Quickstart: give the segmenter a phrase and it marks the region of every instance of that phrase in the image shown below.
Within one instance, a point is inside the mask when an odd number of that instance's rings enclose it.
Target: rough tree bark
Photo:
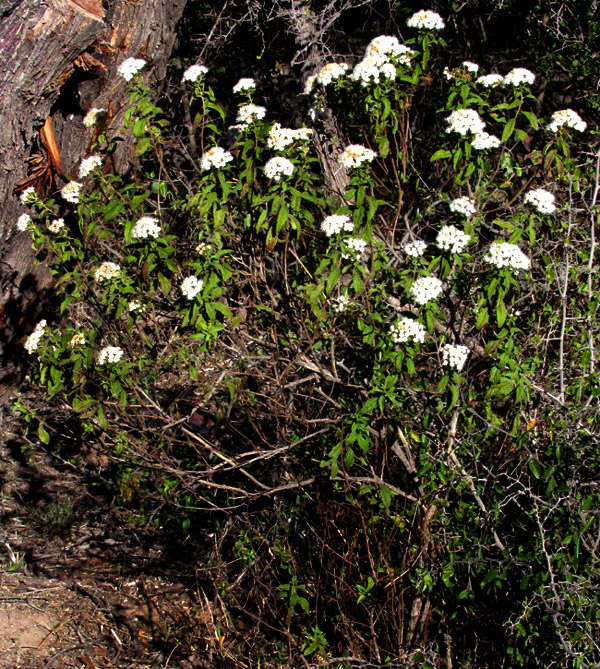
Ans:
[[[31,275],[31,284],[43,289],[44,275],[32,268],[29,233],[16,233],[15,222],[24,209],[13,191],[16,184],[28,174],[27,158],[40,149],[39,131],[49,118],[60,153],[63,172],[75,175],[75,168],[87,152],[93,131],[83,126],[82,119],[89,107],[110,108],[112,128],[118,129],[126,103],[125,81],[116,75],[118,64],[128,57],[142,57],[148,62],[147,75],[150,82],[163,79],[176,35],[175,28],[187,0],[106,0],[103,7],[101,0],[13,0],[1,8],[0,24],[0,245],[1,268],[0,306],[17,295],[25,278]],[[123,168],[127,161],[127,147],[121,147],[117,168]],[[64,184],[58,179],[53,188],[60,187]]]

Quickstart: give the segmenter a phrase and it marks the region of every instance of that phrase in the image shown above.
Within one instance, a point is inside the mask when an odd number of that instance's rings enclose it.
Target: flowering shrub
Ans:
[[[482,667],[506,651],[510,666],[579,661],[596,653],[592,585],[598,573],[595,468],[597,461],[597,275],[595,267],[598,183],[587,153],[577,154],[571,131],[584,132],[587,124],[572,110],[552,110],[550,120],[538,115],[534,73],[519,67],[505,75],[482,74],[471,60],[442,74],[430,69],[432,48],[443,67],[442,16],[424,9],[407,20],[416,35],[404,44],[389,34],[372,39],[354,68],[336,62],[318,69],[307,82],[296,130],[267,119],[267,108],[254,104],[256,81],[242,78],[234,88],[246,104],[223,109],[211,88],[212,70],[194,64],[176,77],[191,113],[189,149],[179,155],[165,137],[186,125],[157,105],[143,81],[144,60],[130,59],[118,68],[131,94],[125,124],[136,139],[135,180],[108,171],[113,144],[102,128],[103,109],[85,118],[95,152],[81,163],[79,181],[68,181],[56,199],[40,198],[32,188],[24,192],[17,229],[31,233],[40,257],[51,258],[58,300],[57,313],[22,342],[32,360],[31,381],[43,389],[49,406],[77,417],[89,435],[103,436],[123,504],[136,500],[186,533],[210,516],[252,507],[270,529],[251,524],[255,537],[241,534],[229,549],[248,575],[267,554],[269,583],[256,579],[256,597],[272,606],[273,618],[315,620],[336,643],[377,662],[406,638],[396,657],[419,667],[456,653],[465,667],[482,633],[504,639],[501,652],[492,642]],[[327,156],[313,140],[325,136],[324,109],[333,114],[340,133]],[[44,443],[51,439],[48,420],[19,404]],[[565,418],[575,406],[579,411],[577,425]],[[236,602],[222,585],[222,602]],[[384,609],[413,613],[386,617]],[[206,420],[194,430],[191,415]],[[211,531],[227,533],[217,520]]]

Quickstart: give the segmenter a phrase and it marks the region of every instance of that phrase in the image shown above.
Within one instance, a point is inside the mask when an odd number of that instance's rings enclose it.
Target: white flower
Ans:
[[[28,225],[32,220],[28,214],[25,213],[20,215],[16,223],[16,227],[18,231],[23,232],[27,230]]]
[[[248,126],[253,122],[264,118],[267,110],[263,107],[251,104],[241,106],[238,110],[236,121],[244,127]]]
[[[100,351],[98,355],[97,361],[98,365],[110,364],[114,364],[120,361],[123,355],[123,351],[120,347],[108,346]]]
[[[525,196],[524,201],[527,203],[531,203],[540,213],[549,214],[554,213],[556,210],[554,194],[542,188],[539,188],[528,191]]]
[[[188,276],[182,283],[180,288],[182,293],[188,300],[192,300],[201,292],[203,285],[203,280],[198,278],[194,276]]]
[[[402,317],[399,321],[391,326],[390,331],[391,339],[396,343],[405,343],[412,339],[416,342],[423,343],[426,335],[426,329],[422,324],[412,318]]]
[[[350,304],[350,300],[347,295],[341,293],[333,302],[332,308],[335,312],[340,313],[344,311]]]
[[[499,241],[501,242],[493,242],[483,260],[499,268],[508,267],[515,270],[526,270],[530,269],[531,263],[530,259],[524,254],[518,246],[507,242]]]
[[[440,30],[445,27],[445,23],[439,14],[430,10],[420,10],[411,16],[407,21],[407,26],[413,28],[431,30]]]
[[[352,238],[348,239],[344,239],[344,243],[348,250],[342,252],[342,258],[346,259],[359,260],[363,255],[367,247],[367,243],[363,240],[359,238]]]
[[[79,170],[79,177],[82,179],[89,175],[93,171],[98,168],[102,166],[102,158],[98,155],[92,155],[81,162]]]
[[[30,355],[37,349],[40,339],[44,335],[46,327],[47,321],[42,319],[36,326],[34,330],[27,338],[24,343],[24,347]]]
[[[324,87],[328,85],[333,81],[343,77],[349,67],[346,63],[336,64],[338,63],[331,63],[322,67],[317,76],[317,82],[324,86]]]
[[[381,76],[393,80],[396,78],[396,67],[391,61],[374,55],[371,55],[366,57],[355,66],[350,78],[354,81],[360,81],[363,87],[371,83],[379,83]]]
[[[291,176],[294,171],[294,165],[291,161],[283,157],[277,156],[272,158],[265,164],[264,171],[267,178],[279,181],[282,176]]]
[[[331,215],[326,217],[321,224],[321,230],[329,237],[340,233],[343,231],[353,233],[353,223],[349,216],[341,214],[343,215]]]
[[[142,59],[128,58],[120,64],[116,73],[127,81],[129,81],[146,65],[146,61]]]
[[[454,212],[462,214],[469,218],[476,213],[476,205],[475,201],[471,198],[465,196],[454,199],[450,204],[450,210]]]
[[[436,239],[436,244],[441,250],[450,251],[455,254],[461,254],[471,239],[469,235],[458,229],[452,225],[441,228]]]
[[[426,242],[422,240],[417,240],[415,241],[404,244],[403,249],[405,253],[409,256],[414,257],[419,257],[423,255],[427,246]]]
[[[436,299],[443,292],[443,285],[441,281],[434,277],[422,277],[415,280],[410,289],[410,293],[415,302],[420,305],[423,305],[432,300]]]
[[[237,83],[232,89],[234,93],[239,93],[245,91],[254,89],[256,86],[256,81],[252,78],[241,78]]]
[[[361,145],[349,145],[343,151],[339,159],[343,166],[349,169],[358,167],[365,162],[370,162],[377,157],[377,153],[374,151]]]
[[[59,218],[51,221],[48,225],[48,229],[51,233],[55,234],[65,227],[64,218]]]
[[[483,75],[477,78],[476,82],[486,88],[494,88],[500,85],[504,82],[504,76],[499,74],[495,74],[491,74]]]
[[[207,74],[208,68],[202,65],[195,64],[187,68],[183,74],[182,79],[183,83],[187,81],[194,83],[200,78]]]
[[[462,61],[462,66],[469,72],[473,73],[477,73],[479,70],[479,65],[473,62],[469,61]]]
[[[131,231],[131,237],[135,239],[144,239],[149,237],[158,238],[161,234],[161,229],[156,218],[148,216],[145,216],[138,219]]]
[[[85,344],[85,338],[83,334],[81,333],[78,333],[74,334],[69,343],[70,347],[73,348],[80,346]]]
[[[92,127],[96,125],[100,121],[103,116],[107,114],[107,109],[103,108],[97,108],[93,107],[88,111],[83,119],[84,126],[88,127]]]
[[[442,365],[454,368],[458,371],[461,371],[466,361],[470,351],[467,346],[446,344],[441,347],[442,353]]]
[[[276,151],[281,151],[298,140],[301,141],[311,140],[313,133],[312,129],[308,128],[291,129],[281,127],[280,123],[276,123],[272,126],[267,139],[267,146]]]
[[[410,59],[415,53],[413,50],[400,43],[398,39],[394,36],[389,36],[383,35],[375,38],[370,42],[366,50],[366,57],[378,58],[382,61],[387,60],[393,56],[401,65],[410,65]]]
[[[576,112],[570,109],[566,109],[555,112],[552,116],[551,122],[548,124],[547,129],[552,132],[557,132],[559,128],[565,126],[581,132],[585,131],[587,125]]]
[[[317,75],[315,73],[314,75],[310,75],[306,80],[304,87],[304,91],[303,91],[305,95],[309,95],[313,91],[315,83],[317,79]]]
[[[524,84],[533,84],[535,79],[535,74],[529,70],[525,68],[513,68],[504,78],[504,84],[508,85],[517,86]]]
[[[485,150],[499,147],[501,144],[501,140],[495,136],[483,131],[480,132],[476,133],[474,137],[471,142],[473,149],[478,150]]]
[[[443,75],[446,80],[451,81],[456,78],[456,72],[455,70],[451,70],[446,66],[443,71]]]
[[[131,300],[128,304],[128,311],[131,312],[141,310],[142,306],[140,302],[137,300]]]
[[[206,242],[202,241],[197,244],[195,248],[195,252],[200,256],[202,256],[211,252],[212,250],[212,245]]]
[[[22,204],[26,205],[36,200],[37,198],[37,194],[34,187],[30,186],[23,191],[20,196],[20,200]]]
[[[457,132],[463,136],[470,132],[477,134],[483,132],[485,124],[480,117],[477,111],[472,109],[459,109],[451,113],[447,120],[448,124],[446,132]]]
[[[100,283],[111,279],[120,274],[121,270],[120,266],[113,262],[108,261],[101,264],[96,270],[94,276],[95,280]]]
[[[233,156],[231,153],[220,147],[217,146],[210,149],[202,155],[200,162],[200,166],[202,170],[208,170],[213,168],[220,169],[233,160]]]
[[[79,201],[82,184],[78,182],[74,181],[69,181],[61,190],[61,196],[68,202],[76,205]]]

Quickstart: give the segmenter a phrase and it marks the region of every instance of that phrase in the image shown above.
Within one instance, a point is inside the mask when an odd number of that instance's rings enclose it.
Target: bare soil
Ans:
[[[87,484],[80,466],[67,461],[38,445],[32,448],[16,429],[7,407],[0,419],[0,665],[4,669],[135,667],[174,667],[185,669],[210,667],[212,663],[204,652],[207,608],[195,584],[188,582],[194,567],[179,545],[171,545],[164,531],[137,528],[123,510],[114,506],[95,478],[95,487]]]

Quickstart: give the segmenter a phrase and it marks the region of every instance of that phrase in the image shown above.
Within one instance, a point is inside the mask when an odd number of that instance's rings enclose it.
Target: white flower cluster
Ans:
[[[508,267],[515,270],[526,270],[530,269],[531,263],[530,259],[524,254],[518,246],[507,242],[493,242],[483,260],[499,268]]]
[[[426,329],[422,324],[412,318],[402,317],[399,321],[391,326],[390,331],[391,340],[397,343],[402,343],[407,342],[412,339],[416,342],[423,343],[426,335]]]
[[[576,112],[570,109],[566,109],[555,112],[552,116],[551,122],[548,124],[547,129],[552,132],[557,132],[559,128],[565,126],[581,132],[585,131],[587,124]]]
[[[138,219],[131,231],[131,237],[135,239],[145,239],[149,237],[158,238],[161,234],[161,229],[156,218],[148,216],[145,216]]]
[[[267,161],[264,168],[265,174],[267,178],[279,181],[282,176],[291,176],[294,171],[294,165],[291,161],[284,157],[276,156]]]
[[[338,79],[344,76],[349,67],[346,63],[330,63],[323,66],[316,76],[316,81],[325,87],[333,81]]]
[[[347,259],[357,260],[361,259],[366,250],[367,246],[367,242],[366,242],[360,238],[350,238],[343,241],[348,250],[342,251],[342,258]]]
[[[414,51],[399,42],[397,38],[393,36],[382,35],[373,39],[367,47],[364,59],[356,65],[351,76],[352,80],[361,82],[363,86],[380,81],[381,76],[392,80],[396,78],[396,66],[392,59],[401,65],[409,66],[411,57],[414,56]]]
[[[96,169],[102,166],[102,160],[100,156],[95,154],[83,160],[80,165],[79,172],[79,177],[82,179],[88,176],[92,172]]]
[[[128,58],[120,64],[116,73],[127,81],[129,81],[146,65],[146,61],[142,59]]]
[[[477,111],[472,109],[459,109],[451,113],[447,120],[448,124],[446,132],[456,132],[464,136],[471,132],[475,137],[470,141],[474,149],[480,150],[494,148],[500,145],[500,140],[494,136],[489,134],[484,130],[485,124],[480,117]]]
[[[220,169],[233,160],[233,156],[231,153],[220,147],[217,146],[210,149],[202,155],[200,162],[200,166],[202,170],[209,170],[213,168]]]
[[[414,281],[410,289],[410,293],[415,302],[420,305],[424,305],[430,301],[436,299],[443,292],[443,285],[441,281],[434,277],[420,277]]]
[[[440,229],[436,239],[436,245],[442,250],[449,251],[455,254],[461,254],[470,241],[471,237],[451,224]]]
[[[485,150],[499,147],[501,145],[501,141],[499,138],[484,131],[475,135],[471,143],[474,150]]]
[[[450,210],[454,212],[462,214],[468,218],[472,217],[476,212],[476,205],[475,201],[471,198],[464,196],[454,199],[450,204]]]
[[[201,241],[195,246],[195,251],[199,256],[203,256],[208,254],[212,252],[212,245],[205,241]]]
[[[470,351],[465,345],[456,345],[446,344],[441,347],[442,355],[442,365],[454,368],[458,371],[461,371],[465,364]]]
[[[51,233],[56,234],[65,227],[64,218],[59,218],[51,221],[48,225],[48,229]]]
[[[74,334],[69,343],[70,347],[73,348],[80,346],[85,344],[85,338],[84,334],[80,333],[75,333],[77,334]]]
[[[503,84],[508,85],[517,86],[525,84],[529,85],[534,83],[536,74],[525,68],[513,68],[504,78]]]
[[[42,319],[36,326],[34,330],[27,338],[24,343],[24,347],[30,355],[37,349],[37,348],[41,339],[45,332],[47,321]]]
[[[358,167],[366,162],[370,162],[377,157],[377,153],[371,149],[368,148],[361,145],[349,145],[344,150],[340,156],[339,160],[342,164],[342,165],[348,169]]]
[[[335,312],[340,313],[344,311],[350,304],[350,300],[348,296],[344,294],[340,294],[337,298],[334,299],[332,307]]]
[[[120,347],[108,346],[100,351],[98,355],[97,361],[98,365],[110,364],[114,364],[120,361],[123,355],[123,351]]]
[[[263,107],[252,104],[244,105],[239,108],[236,121],[244,127],[251,125],[254,121],[264,119],[267,110]]]
[[[471,61],[463,61],[462,63],[462,67],[468,72],[473,73],[477,73],[479,70],[479,66],[478,64]]]
[[[81,183],[74,181],[69,181],[61,190],[61,196],[68,202],[76,205],[79,201],[82,185]]]
[[[353,232],[353,223],[349,216],[341,214],[342,215],[330,215],[325,218],[321,224],[321,230],[329,237],[331,237],[342,232]]]
[[[131,300],[128,304],[127,308],[130,313],[133,312],[137,311],[142,309],[142,304],[137,300]]]
[[[415,241],[404,244],[403,249],[405,253],[409,256],[414,257],[419,257],[423,255],[427,246],[426,242],[422,240],[417,240]]]
[[[89,110],[84,117],[82,122],[84,126],[88,127],[92,127],[96,125],[107,113],[107,109],[103,108],[96,108],[94,107]]]
[[[475,110],[471,109],[458,109],[451,113],[447,120],[448,124],[446,132],[456,132],[464,136],[469,132],[476,135],[484,131],[485,124],[480,117],[479,113]]]
[[[29,224],[32,220],[30,215],[24,213],[19,216],[16,225],[18,231],[22,232],[26,231]]]
[[[34,202],[37,198],[37,194],[34,187],[30,186],[23,191],[20,196],[20,200],[22,204],[26,205]]]
[[[106,261],[101,264],[96,270],[94,276],[96,281],[100,283],[107,281],[111,279],[120,274],[121,270],[120,266],[114,262]]]
[[[194,276],[190,276],[183,280],[180,288],[182,293],[188,300],[192,300],[199,294],[202,289],[204,281]]]
[[[407,26],[412,28],[430,30],[440,30],[445,27],[445,23],[439,14],[430,10],[420,10],[411,16],[407,21]]]
[[[188,81],[193,83],[208,73],[208,68],[202,65],[195,64],[187,68],[184,72],[182,77],[182,81],[184,82]]]
[[[485,88],[494,88],[504,83],[504,76],[499,74],[491,74],[483,75],[477,78],[476,83],[481,85]]]
[[[525,196],[524,201],[531,204],[541,213],[546,214],[550,214],[556,212],[555,198],[552,193],[542,188],[539,188],[528,191]]]
[[[232,89],[234,93],[238,93],[242,92],[256,88],[256,81],[252,78],[241,78],[237,83]]]
[[[283,128],[279,123],[275,123],[270,130],[267,139],[267,146],[276,151],[281,151],[296,141],[307,141],[312,138],[313,132],[311,128],[301,128],[297,129]]]
[[[308,77],[305,82],[303,94],[307,95],[311,94],[314,88],[314,86],[317,80],[317,74],[313,74]]]

